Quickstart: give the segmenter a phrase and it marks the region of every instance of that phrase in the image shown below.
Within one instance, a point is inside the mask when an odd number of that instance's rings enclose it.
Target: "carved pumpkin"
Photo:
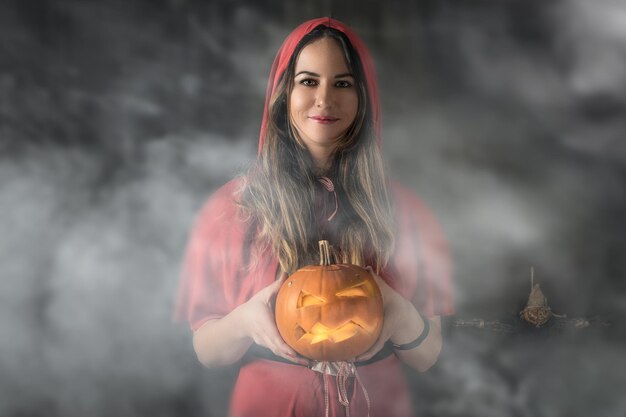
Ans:
[[[277,327],[286,343],[303,356],[317,361],[345,361],[365,352],[375,343],[381,332],[383,320],[383,306],[381,293],[374,278],[366,269],[350,264],[331,264],[328,241],[320,241],[321,265],[306,266],[298,270],[285,281],[278,292],[275,311]]]

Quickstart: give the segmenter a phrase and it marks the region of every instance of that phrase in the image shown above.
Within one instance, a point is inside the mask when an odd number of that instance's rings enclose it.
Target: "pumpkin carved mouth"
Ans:
[[[360,331],[365,331],[366,333],[370,333],[367,329],[358,323],[352,320],[335,328],[330,328],[319,322],[314,324],[309,332],[306,332],[302,327],[298,326],[296,329],[296,334],[300,335],[297,341],[305,341],[314,344],[327,340],[333,343],[338,343],[351,338]]]

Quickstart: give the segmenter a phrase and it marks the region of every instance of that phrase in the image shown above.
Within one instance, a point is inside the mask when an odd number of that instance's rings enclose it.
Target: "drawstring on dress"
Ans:
[[[311,369],[322,374],[324,389],[325,417],[329,417],[329,407],[330,409],[329,397],[328,378],[330,374],[336,376],[336,386],[339,402],[344,408],[346,417],[350,417],[350,399],[348,395],[346,386],[350,377],[355,377],[355,384],[360,385],[364,395],[367,406],[367,417],[369,417],[371,402],[368,394],[358,374],[356,367],[353,363],[343,361],[341,362],[317,362]],[[329,223],[334,218],[338,211],[338,199],[333,182],[329,177],[320,177],[318,180],[328,192],[332,192],[335,200],[335,208],[328,218]]]
[[[337,213],[338,211],[338,199],[337,194],[335,190],[333,182],[327,177],[322,177],[318,178],[318,180],[324,187],[327,191],[331,192],[334,194],[335,204],[335,209],[332,214],[328,217],[327,221],[331,221]]]
[[[342,361],[344,362],[319,362],[312,367],[313,370],[322,373],[324,388],[325,417],[329,417],[329,411],[330,407],[329,398],[328,375],[336,375],[336,385],[339,403],[344,407],[345,417],[350,417],[350,399],[348,395],[346,385],[350,377],[355,377],[355,384],[359,384],[364,395],[367,407],[367,417],[370,415],[371,403],[368,393],[357,371],[356,367],[353,363]]]

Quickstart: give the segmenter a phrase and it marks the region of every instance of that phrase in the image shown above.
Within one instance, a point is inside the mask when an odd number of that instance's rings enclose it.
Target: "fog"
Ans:
[[[52,3],[3,2],[0,8],[0,318],[0,416],[181,415],[223,416],[235,369],[206,370],[196,361],[187,325],[171,321],[180,264],[193,218],[211,192],[247,167],[255,156],[267,77],[273,56],[284,36],[302,20],[332,12],[362,35],[374,55],[381,84],[385,160],[392,177],[414,189],[437,215],[449,242],[454,261],[456,316],[447,321],[444,351],[437,365],[424,375],[408,372],[418,416],[614,416],[626,413],[626,366],[623,360],[626,304],[624,214],[626,207],[626,147],[622,143],[626,127],[626,2],[613,0],[528,3],[513,1],[439,1],[367,3],[367,9],[349,1],[340,4],[305,2],[299,7],[275,1],[247,2],[164,0],[131,2],[63,1]],[[529,293],[531,266],[554,311],[572,318],[595,318],[585,329],[531,329],[516,321]],[[513,324],[513,333],[455,326],[455,319],[493,319]]]

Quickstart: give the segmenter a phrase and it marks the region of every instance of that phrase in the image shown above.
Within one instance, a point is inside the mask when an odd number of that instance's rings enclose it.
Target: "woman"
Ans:
[[[242,362],[231,400],[231,415],[239,417],[339,415],[395,417],[412,415],[410,399],[401,363],[422,371],[434,365],[441,348],[440,316],[452,314],[449,262],[444,239],[431,213],[410,191],[386,181],[381,156],[381,126],[378,90],[372,59],[363,43],[347,25],[327,17],[304,22],[287,37],[276,56],[270,75],[260,137],[258,158],[246,176],[231,181],[215,192],[197,218],[188,247],[180,289],[178,313],[192,325],[194,348],[201,363],[209,367]],[[368,351],[355,359],[357,374],[338,389],[328,389],[328,375],[310,369],[311,364],[286,345],[276,329],[272,303],[284,278],[302,266],[319,262],[318,240],[327,239],[337,249],[339,260],[371,268],[382,292],[384,307],[384,326],[378,342]]]

